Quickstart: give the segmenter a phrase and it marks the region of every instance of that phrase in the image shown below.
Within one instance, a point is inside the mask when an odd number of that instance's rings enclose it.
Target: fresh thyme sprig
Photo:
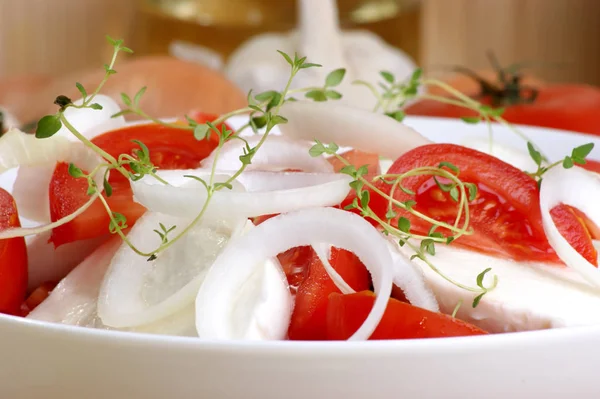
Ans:
[[[56,114],[43,117],[38,124],[35,136],[41,139],[53,136],[64,126],[87,147],[105,160],[88,174],[75,165],[69,164],[69,174],[76,178],[85,178],[88,183],[88,194],[92,195],[99,191],[94,179],[96,174],[105,168],[103,179],[104,195],[98,197],[110,218],[109,231],[113,234],[117,234],[134,252],[151,260],[156,259],[158,254],[172,245],[191,230],[203,218],[215,192],[224,189],[231,189],[233,183],[247,167],[274,127],[288,121],[278,113],[289,92],[292,81],[300,70],[321,65],[306,62],[306,57],[301,58],[296,54],[293,59],[287,54],[280,52],[290,66],[290,76],[282,92],[267,92],[253,96],[249,93],[249,106],[221,116],[213,121],[201,124],[186,116],[187,123],[169,123],[150,116],[141,109],[140,102],[146,91],[145,87],[139,90],[133,98],[123,93],[120,98],[127,107],[113,117],[132,113],[159,124],[185,130],[191,130],[198,141],[214,136],[218,138],[217,148],[213,151],[215,159],[208,180],[195,176],[188,176],[201,182],[206,191],[206,199],[200,211],[190,224],[180,231],[176,231],[176,226],[167,227],[160,225],[155,231],[161,239],[161,244],[153,251],[145,252],[138,249],[128,238],[124,231],[129,227],[125,216],[111,210],[106,197],[112,196],[112,187],[108,181],[109,171],[114,170],[135,182],[149,175],[164,184],[169,184],[156,174],[156,168],[151,161],[148,147],[140,141],[133,141],[140,147],[131,154],[121,154],[116,158],[97,146],[75,129],[65,116],[65,111],[71,107],[77,108],[102,109],[100,105],[92,102],[110,76],[117,73],[114,67],[118,54],[123,51],[133,52],[123,45],[123,41],[107,37],[108,42],[113,46],[113,56],[110,64],[105,65],[105,77],[90,96],[82,84],[75,84],[83,97],[82,105],[75,105],[67,96],[58,96],[55,103],[60,107]],[[215,181],[217,160],[224,143],[234,139],[244,140],[245,145],[240,160],[243,165],[224,182]],[[250,122],[247,126],[256,131],[261,128],[266,129],[260,141],[253,147],[239,135],[242,129],[234,133],[222,123],[232,116],[250,113]],[[328,78],[325,88],[339,84],[343,78],[343,73],[337,72],[334,78]],[[172,239],[169,234],[177,233]]]
[[[527,142],[528,153],[537,166],[537,170],[534,172],[526,172],[532,177],[541,185],[543,175],[549,170],[557,166],[562,165],[564,169],[569,169],[576,165],[586,165],[586,157],[590,154],[594,147],[594,143],[589,143],[573,148],[571,155],[567,155],[563,159],[548,165],[544,164],[542,156],[535,148],[531,142]]]
[[[414,253],[410,259],[419,259],[440,276],[452,284],[460,288],[477,294],[472,305],[476,307],[484,295],[495,288],[499,279],[494,275],[492,284],[488,287],[483,285],[484,276],[492,269],[485,269],[476,278],[476,286],[469,286],[461,283],[446,275],[431,262],[430,257],[436,254],[435,243],[448,245],[463,235],[468,235],[472,233],[469,229],[469,203],[477,197],[477,188],[475,184],[461,181],[458,176],[460,171],[455,165],[447,162],[442,162],[436,167],[424,167],[416,168],[401,174],[384,174],[375,177],[371,180],[367,178],[367,166],[356,167],[352,165],[337,153],[339,146],[334,143],[326,144],[316,141],[309,151],[312,156],[330,155],[335,157],[346,166],[340,170],[354,179],[349,185],[356,193],[356,198],[345,209],[349,210],[356,209],[363,217],[370,218],[378,223],[384,234],[393,236],[397,239],[400,246],[407,245]],[[425,175],[432,177],[440,190],[447,192],[451,199],[458,204],[458,210],[454,223],[450,224],[438,221],[420,212],[415,209],[416,201],[412,199],[405,201],[399,201],[393,197],[395,190],[400,190],[412,197],[414,192],[402,185],[403,180],[412,177]],[[427,235],[419,235],[411,232],[411,223],[409,219],[399,215],[398,210],[403,211],[432,225]],[[369,207],[371,191],[381,196],[388,201],[387,210],[384,220]],[[391,186],[390,194],[386,194],[375,185],[378,180]],[[437,229],[447,229],[451,234],[445,235]]]

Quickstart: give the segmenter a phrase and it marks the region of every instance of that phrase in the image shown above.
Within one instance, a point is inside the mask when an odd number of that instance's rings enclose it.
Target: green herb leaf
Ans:
[[[464,183],[465,187],[467,188],[469,197],[468,196],[469,201],[474,201],[476,198],[478,191],[478,189],[476,185],[472,183]]]
[[[322,155],[326,150],[325,146],[322,143],[318,142],[312,146],[309,150],[309,154],[313,157],[317,157]]]
[[[455,186],[453,187],[452,187],[449,193],[451,198],[456,202],[458,202],[459,195],[459,191],[457,187]]]
[[[361,165],[356,172],[357,177],[365,176],[368,172],[368,166],[366,165]]]
[[[479,304],[481,300],[485,294],[487,292],[483,292],[474,298],[472,305],[473,308],[476,308]]]
[[[86,90],[81,83],[77,82],[76,85],[77,88],[81,94],[84,101],[87,96],[87,92]]]
[[[394,83],[395,79],[394,75],[391,73],[387,71],[381,71],[380,74],[386,82],[390,83],[390,84]]]
[[[111,234],[115,234],[118,230],[121,230],[127,228],[127,221],[126,217],[122,214],[117,212],[112,212],[112,216],[111,220],[109,224],[109,230]]]
[[[210,136],[209,135],[210,127],[206,124],[198,124],[194,129],[194,136],[196,140],[203,140]]]
[[[360,198],[361,207],[365,210],[368,206],[370,201],[370,195],[369,191],[365,190],[363,191],[362,192]]]
[[[219,189],[223,187],[224,187],[231,190],[233,189],[233,186],[231,184],[227,183],[215,183],[214,185],[215,189]]]
[[[263,128],[265,126],[266,126],[267,121],[265,116],[258,116],[260,117],[255,117],[251,118],[251,125],[255,125],[253,126],[257,129]]]
[[[68,171],[69,175],[75,178],[79,178],[84,177],[86,176],[83,171],[72,163],[70,163],[68,167]]]
[[[530,156],[536,164],[536,165],[540,166],[542,162],[542,156],[540,152],[536,150],[532,143],[531,142],[527,142],[527,146],[528,150]]]
[[[251,148],[253,149],[246,149],[243,151],[247,152],[243,155],[239,156],[239,158],[243,165],[248,165],[252,163],[252,159],[255,154],[256,150],[256,148]]]
[[[458,167],[449,162],[446,162],[444,161],[439,163],[438,168],[443,169],[441,168],[446,167],[458,175],[460,170],[459,169]]]
[[[415,195],[415,192],[407,188],[406,188],[400,184],[400,185],[397,186],[405,193],[409,195]]]
[[[288,64],[293,67],[294,65],[294,63],[288,54],[284,53],[283,51],[277,50],[277,52],[281,54]]]
[[[132,102],[129,96],[125,93],[121,93],[121,99],[124,104],[129,107],[132,107]]]
[[[431,239],[426,239],[421,241],[420,248],[422,252],[426,252],[433,256],[434,254],[435,256],[435,242]]]
[[[403,232],[405,233],[409,233],[410,231],[411,224],[409,220],[408,219],[404,217],[400,217],[398,220],[397,225],[398,229]],[[393,218],[388,218],[391,219]]]
[[[133,50],[127,47],[120,47],[120,50],[127,53],[133,54],[134,52]]]
[[[452,188],[455,187],[455,184],[451,182],[451,183],[444,184],[446,183],[442,183],[434,176],[433,178],[436,184],[443,192],[447,192],[451,191]]]
[[[326,92],[325,90],[325,95],[328,99],[337,100],[341,99],[342,98],[342,94],[334,90],[327,90]]]
[[[270,91],[266,91],[258,94],[254,97],[257,101],[262,102],[270,101],[274,98],[273,97],[279,94],[278,92],[271,90]]]
[[[351,182],[350,181],[349,186],[357,192],[360,192],[364,186],[364,182],[360,180],[355,180]]]
[[[279,124],[284,124],[288,122],[287,118],[284,117],[280,115],[275,115],[268,119],[267,128],[269,130],[273,128],[273,127]]]
[[[423,72],[421,68],[417,68],[413,73],[411,77],[411,83],[416,83],[421,77]]]
[[[485,289],[485,287],[483,285],[483,281],[486,274],[492,270],[491,268],[487,268],[484,270],[479,274],[478,275],[476,279],[477,286],[478,286],[483,289]]]
[[[566,156],[563,161],[562,164],[565,169],[569,169],[573,167],[574,165],[572,158],[568,156]]]
[[[594,147],[594,143],[589,143],[577,147],[572,150],[572,156],[573,158],[584,159],[590,154]]]
[[[299,68],[297,69],[303,69],[315,67],[322,67],[322,65],[314,63],[303,63],[297,67]]]
[[[355,166],[351,165],[345,165],[340,171],[340,173],[346,174],[353,177],[356,177],[357,170],[356,170]]]
[[[103,182],[103,185],[106,196],[108,197],[112,196],[113,189],[112,188],[112,187],[106,178],[105,178]]]
[[[412,209],[417,202],[413,200],[408,200],[404,202],[401,203],[406,207],[407,211],[408,210]]]
[[[94,110],[102,110],[103,108],[103,106],[98,103],[94,103],[88,106],[90,107],[90,108]]]
[[[495,108],[489,111],[488,115],[495,117],[501,117],[505,110],[505,108],[499,107],[500,108]]]
[[[465,122],[469,124],[476,124],[480,122],[481,121],[481,117],[461,117],[460,119]]]
[[[333,143],[329,143],[326,147],[326,152],[331,155],[336,154],[339,149],[339,147],[336,143],[332,142]],[[359,169],[360,171],[360,168]]]
[[[313,100],[318,102],[322,102],[327,101],[327,97],[324,91],[322,90],[311,90],[305,94],[305,97]]]
[[[136,108],[139,108],[139,102],[140,102],[142,97],[145,93],[148,87],[144,86],[136,93],[133,100],[133,104],[134,104]]]
[[[52,136],[59,131],[62,126],[62,123],[57,115],[48,115],[41,118],[38,123],[35,134],[36,138],[40,139],[47,138]]]
[[[132,140],[132,142],[136,144],[140,147],[141,151],[138,151],[137,155],[139,160],[146,163],[150,162],[150,155],[148,147],[145,144],[139,140]]]
[[[325,86],[328,87],[334,87],[339,85],[342,81],[345,75],[347,69],[341,68],[333,71],[329,73],[326,77],[325,82]]]
[[[390,208],[386,213],[385,217],[388,221],[394,219],[397,215],[397,214],[394,210]],[[410,229],[410,226],[409,227]]]
[[[386,115],[396,120],[396,121],[401,122],[403,121],[405,117],[405,113],[403,111],[399,110],[398,111],[390,112],[386,112],[385,115]]]

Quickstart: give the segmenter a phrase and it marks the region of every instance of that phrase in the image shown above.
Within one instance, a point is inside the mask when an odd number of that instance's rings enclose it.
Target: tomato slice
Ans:
[[[319,258],[313,253],[306,278],[300,285],[297,291],[294,308],[288,333],[290,340],[323,340],[327,338],[327,304],[329,294],[340,292],[327,273]],[[358,291],[369,289],[371,284],[370,276],[365,267],[355,255],[350,252],[332,247],[330,261],[331,265],[352,288]]]
[[[455,243],[478,251],[519,260],[559,261],[548,243],[542,226],[538,187],[534,179],[510,165],[496,158],[472,149],[450,144],[432,144],[419,147],[407,153],[394,162],[388,173],[400,174],[418,167],[430,166],[435,168],[442,162],[448,162],[459,168],[461,181],[473,183],[479,188],[477,196],[470,204],[470,227],[474,234],[459,237]],[[414,209],[439,221],[453,223],[457,214],[458,206],[448,193],[440,189],[431,176],[426,175],[406,178],[403,182],[403,186],[417,194],[413,196],[395,189],[394,198],[400,201],[415,200]],[[593,250],[593,244],[588,233],[574,213],[558,211],[562,217],[556,219],[557,226],[566,239],[582,253],[590,255]],[[411,221],[411,231],[420,234],[427,234],[432,225],[398,208],[398,215],[393,223],[402,215]],[[387,208],[387,201],[379,195],[372,194],[371,208],[384,219]],[[376,186],[389,195],[392,186],[378,181]],[[597,259],[587,258],[595,264]]]
[[[583,165],[577,165],[589,171],[597,173],[600,173],[600,161],[593,160],[589,159],[586,159],[586,163]]]
[[[482,335],[487,333],[479,328],[444,314],[432,312],[391,298],[381,321],[371,336],[371,340],[431,338]],[[330,294],[327,309],[327,335],[329,340],[346,340],[361,326],[371,310],[375,300],[375,294],[369,290],[353,294],[343,295],[336,293]]]
[[[17,237],[8,239],[0,240],[0,313],[4,313],[16,315],[20,314],[20,307],[26,295],[28,274],[28,268],[27,251],[24,237]],[[16,204],[10,193],[0,188],[0,229],[20,227],[20,223],[17,210]]]
[[[117,159],[120,154],[129,154],[140,147],[132,140],[139,140],[149,148],[151,161],[158,169],[187,169],[199,167],[201,161],[207,157],[219,143],[214,136],[206,140],[196,140],[191,131],[154,124],[132,126],[105,133],[91,141]],[[50,184],[50,211],[53,222],[73,212],[84,204],[88,199],[86,179],[76,179],[68,174],[68,164],[58,163]],[[53,230],[51,241],[57,246],[67,243],[108,234],[109,216],[100,201],[96,201],[92,206],[74,220]],[[120,173],[113,171],[110,176],[109,181],[113,188],[111,197],[105,197],[112,211],[123,214],[127,219],[128,226],[132,226],[139,217],[145,212],[145,208],[133,201],[129,181]],[[205,116],[211,120],[216,117]]]
[[[45,282],[34,290],[27,298],[21,306],[21,316],[25,317],[38,306],[46,299],[48,298],[56,286],[58,284],[51,282]]]

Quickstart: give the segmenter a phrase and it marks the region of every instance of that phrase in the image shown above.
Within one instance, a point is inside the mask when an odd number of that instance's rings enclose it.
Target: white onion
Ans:
[[[393,279],[394,284],[402,290],[411,305],[435,312],[439,312],[439,305],[432,291],[425,281],[422,270],[412,262],[399,250],[398,243],[388,239],[390,253],[392,257],[394,274]]]
[[[214,262],[199,291],[196,300],[196,321],[199,336],[216,339],[239,339],[238,331],[232,323],[231,318],[223,316],[228,314],[239,290],[253,271],[248,265],[256,264],[294,247],[324,243],[353,252],[365,265],[371,274],[377,298],[371,311],[364,323],[350,339],[355,340],[368,338],[377,326],[385,311],[392,287],[392,270],[389,266],[392,262],[386,242],[379,232],[360,216],[344,211],[332,208],[314,208],[289,213],[272,218],[264,222],[246,234],[232,241]]]
[[[560,259],[569,267],[573,268],[592,284],[600,287],[600,271],[573,248],[560,233],[553,220],[550,211],[557,205],[564,204],[576,208],[582,212],[596,225],[600,225],[600,208],[597,202],[600,197],[600,178],[596,175],[577,167],[566,169],[559,167],[552,168],[544,175],[540,191],[540,203],[543,225],[548,241]]]
[[[71,150],[71,143],[65,138],[56,135],[45,139],[38,139],[33,135],[22,132],[17,129],[11,129],[0,138],[0,174],[10,169],[18,167],[22,165],[30,166],[41,165],[50,162],[55,162],[65,157]]]
[[[226,222],[222,221],[208,224],[205,220],[195,226],[183,237],[158,255],[157,259],[150,261],[134,252],[125,244],[118,250],[112,261],[101,287],[98,303],[98,314],[105,325],[118,328],[139,326],[155,322],[183,310],[192,303],[208,268],[232,235],[240,229],[245,220],[230,220]],[[178,226],[169,237],[173,237],[190,224],[191,219],[176,218],[148,211],[134,226],[128,235],[131,242],[143,251],[150,252],[160,246],[161,240],[153,230],[159,228],[159,223],[163,223],[166,227]]]
[[[21,164],[27,166],[36,165],[35,157],[36,153],[47,160],[53,159],[53,163],[60,161],[72,163],[80,168],[84,170],[91,171],[102,162],[102,159],[89,149],[80,143],[70,143],[65,139],[60,137],[44,139],[36,139],[32,136],[23,139],[13,135],[15,144],[12,147],[18,155],[2,164],[6,167]],[[38,234],[52,229],[58,227],[71,221],[82,213],[98,198],[99,194],[103,189],[103,180],[105,169],[100,168],[94,179],[99,191],[89,197],[89,200],[81,207],[72,213],[54,222],[31,227],[12,228],[0,231],[0,239],[10,238]],[[50,143],[50,148],[56,148],[56,152],[53,154],[43,147],[43,143]],[[0,138],[0,164],[4,160],[1,153],[5,148],[2,143]],[[32,147],[28,150],[21,147],[30,143]],[[25,136],[24,132],[19,135]],[[66,146],[60,143],[66,143]]]
[[[281,213],[303,208],[336,205],[342,202],[349,192],[351,177],[341,174],[312,174],[289,172],[264,172],[255,171],[243,173],[239,179],[247,188],[247,192],[242,192],[225,189],[215,192],[206,212],[207,217],[214,217],[218,218],[229,215],[235,215],[241,217],[252,217],[270,214]],[[184,185],[174,186],[184,182],[181,176],[188,174],[202,177],[207,181],[209,173],[205,170],[169,171],[165,174],[159,172],[159,176],[163,176],[174,185],[164,185],[153,178],[147,178],[131,183],[135,200],[150,210],[176,216],[187,217],[196,215],[205,203],[207,196],[206,189],[197,181],[190,179]],[[219,178],[215,181],[225,181],[228,177],[222,176],[223,172],[219,171]],[[173,178],[178,173],[180,177]]]
[[[30,313],[28,317],[32,319],[91,327],[95,326],[96,308],[99,286],[110,261],[120,244],[120,238],[114,237],[111,240],[96,250],[55,287],[50,296]]]
[[[306,172],[333,173],[333,167],[323,156],[313,157],[309,154],[311,144],[279,136],[269,135],[252,159],[252,163],[247,166],[246,170],[275,170],[296,169]],[[217,162],[216,170],[238,170],[243,166],[239,158],[243,153],[246,143],[241,140],[231,140],[223,145],[221,149],[216,150],[202,162],[203,167],[211,168],[216,158]],[[257,145],[263,136],[256,135],[247,138],[248,143],[251,148]]]
[[[280,111],[281,115],[287,118],[288,122],[279,126],[283,135],[292,138],[312,141],[316,139],[327,144],[333,142],[341,146],[348,146],[358,150],[378,154],[394,160],[413,148],[431,143],[430,141],[411,128],[387,116],[340,104],[334,102],[318,103],[303,101],[284,103]]]
[[[61,280],[76,266],[86,258],[92,252],[106,241],[107,237],[101,237],[83,240],[62,245],[56,248],[53,243],[49,242],[51,235],[51,231],[47,231],[38,235],[32,237],[27,243],[28,265],[28,289],[32,290],[44,283],[50,281],[56,282]]]
[[[317,256],[323,265],[325,270],[331,279],[342,294],[351,294],[356,292],[343,278],[332,266],[329,261],[331,250],[331,246],[326,244],[318,244],[312,246]]]
[[[37,164],[33,165],[26,163],[20,165],[14,185],[13,193],[20,215],[29,220],[45,223],[50,221],[48,189],[56,162],[63,160],[58,152],[55,158],[42,163],[42,158],[36,160]],[[92,139],[102,133],[125,126],[124,117],[111,118],[112,115],[120,111],[118,104],[108,96],[99,95],[94,98],[94,103],[98,103],[103,106],[103,110],[68,108],[64,114],[71,125],[87,139]],[[48,139],[37,139],[29,135],[33,139],[39,142],[38,145],[47,145],[59,138],[63,138],[75,142],[80,142],[64,125],[54,136]],[[75,101],[75,105],[81,105],[82,99]]]
[[[112,258],[119,247],[120,238],[114,236],[110,241],[100,247],[92,253],[55,287],[50,296],[37,307],[27,316],[29,319],[104,329],[111,329],[102,323],[97,314],[97,303],[100,286]],[[195,315],[193,305],[154,323],[122,330],[158,334],[162,334],[186,336],[196,336],[194,319]]]

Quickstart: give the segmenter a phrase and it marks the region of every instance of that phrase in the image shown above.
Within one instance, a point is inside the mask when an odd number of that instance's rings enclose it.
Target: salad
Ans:
[[[600,194],[600,181],[585,159],[593,149],[592,143],[569,149],[562,160],[551,163],[536,146],[502,118],[503,109],[481,104],[441,81],[427,79],[417,69],[407,81],[397,81],[391,73],[382,70],[379,87],[358,81],[377,101],[372,112],[343,104],[343,94],[335,90],[345,78],[345,69],[329,71],[322,87],[291,88],[294,77],[320,65],[280,52],[291,70],[285,89],[247,94],[248,106],[220,116],[196,112],[179,119],[161,119],[147,114],[139,107],[146,87],[131,96],[122,93],[123,110],[114,100],[100,93],[113,74],[118,53],[131,51],[121,41],[108,38],[115,52],[100,85],[92,90],[76,83],[82,98],[56,97],[57,112],[40,119],[34,136],[12,128],[0,138],[0,171],[18,168],[12,192],[0,189],[0,312],[31,319],[94,328],[228,340],[349,340],[451,337],[573,326],[600,322],[583,309],[600,301],[600,277],[595,239],[599,237],[600,210],[589,198]],[[490,140],[459,145],[433,143],[402,123],[405,106],[422,96],[463,105],[477,115],[464,117],[464,122],[488,124]],[[523,150],[503,147],[493,141],[491,121],[504,124],[523,137]],[[428,86],[446,90],[447,97],[422,92]],[[131,113],[147,121],[128,124],[124,117]]]

